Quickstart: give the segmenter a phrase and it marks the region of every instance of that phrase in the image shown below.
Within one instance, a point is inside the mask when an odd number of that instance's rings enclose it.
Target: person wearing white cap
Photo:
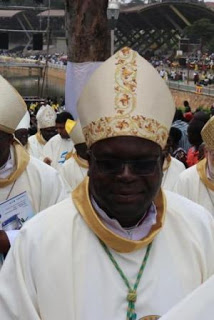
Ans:
[[[174,191],[199,204],[206,208],[214,217],[214,115],[204,126],[201,132],[202,139],[205,145],[204,150],[205,158],[199,162],[195,165],[189,168],[180,174],[174,189]]]
[[[21,144],[19,144],[17,140],[14,140],[13,135],[20,121],[26,113],[27,108],[25,102],[15,89],[0,75],[0,94],[1,98],[0,103],[0,147],[1,151],[0,156],[0,230],[0,245],[0,254],[7,252],[13,239],[17,233],[16,231],[4,231],[4,227],[2,223],[3,219],[3,208],[1,204],[25,192],[30,203],[34,214],[64,199],[68,196],[62,180],[58,173],[53,169],[28,154]],[[14,209],[9,208],[8,214]]]
[[[83,90],[78,103],[78,112],[86,143],[89,149],[89,175],[72,193],[72,197],[50,208],[23,227],[0,275],[0,314],[4,320],[8,320],[14,317],[18,319],[45,320],[78,320],[91,319],[114,320],[157,319],[213,274],[214,236],[214,221],[206,210],[185,198],[160,188],[162,176],[162,150],[165,146],[175,109],[172,97],[168,88],[155,69],[136,52],[128,48],[123,48],[105,62],[94,72]]]
[[[74,151],[73,150],[74,144],[72,140],[68,134],[65,129],[65,124],[68,119],[73,120],[73,119],[72,115],[68,112],[65,111],[58,114],[57,113],[56,123],[56,127],[58,134],[51,138],[45,146],[43,152],[44,156],[44,160],[43,161],[47,163],[56,169],[59,170],[64,162],[65,162],[67,154]]]
[[[87,175],[88,169],[89,167],[87,159],[88,159],[87,154],[87,148],[81,126],[79,120],[75,121],[68,119],[65,126],[66,130],[74,143],[74,145],[76,152],[71,152],[71,157],[67,160],[65,162],[62,166],[60,170],[61,175],[67,182],[70,187],[71,191],[73,191],[84,179]]]
[[[44,147],[49,140],[55,135],[57,134],[56,127],[56,114],[52,107],[48,105],[44,106],[42,106],[39,110],[36,117],[37,121],[37,130],[38,130],[36,134],[29,137],[28,141],[32,150],[34,147],[38,150],[38,154],[35,156],[42,161],[44,157],[43,153],[44,151]]]
[[[19,140],[19,141],[27,151],[31,155],[38,158],[39,156],[38,149],[36,144],[29,144],[28,139],[29,133],[28,135],[28,130],[30,127],[30,115],[28,111],[27,110],[24,116],[21,120],[16,129],[14,133],[15,138]]]

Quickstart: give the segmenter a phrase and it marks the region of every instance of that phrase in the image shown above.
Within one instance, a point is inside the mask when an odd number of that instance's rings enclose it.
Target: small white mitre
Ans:
[[[136,52],[127,47],[122,49],[103,63],[93,74],[84,88],[78,102],[78,113],[86,143],[88,147],[97,141],[111,137],[122,136],[134,136],[144,138],[159,144],[163,149],[167,141],[168,135],[175,111],[175,107],[173,99],[169,89],[164,81],[150,63],[143,58]]]
[[[13,86],[0,75],[0,130],[5,132],[8,133],[14,133],[15,130],[20,121],[26,113],[27,107],[23,99]]]
[[[30,127],[30,115],[28,111],[27,110],[24,116],[21,120],[16,128],[16,130],[21,129],[29,129]]]
[[[201,134],[203,141],[208,148],[212,150],[214,150],[214,116],[212,116],[209,120],[204,126],[201,132]]]
[[[56,117],[57,117],[56,113],[52,107],[50,106],[51,105],[41,106],[38,112],[36,117],[37,121],[37,125],[38,129],[48,128],[49,127],[54,127],[56,124]]]

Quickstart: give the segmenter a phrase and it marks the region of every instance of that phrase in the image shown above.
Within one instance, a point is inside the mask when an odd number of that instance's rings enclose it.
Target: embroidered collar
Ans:
[[[72,197],[75,205],[80,214],[88,226],[96,235],[99,238],[109,247],[119,252],[128,253],[139,249],[145,247],[152,242],[155,237],[161,230],[165,219],[166,203],[165,197],[161,188],[156,198],[154,202],[157,210],[157,217],[156,222],[151,228],[148,234],[143,238],[139,240],[132,240],[126,239],[118,235],[105,226],[95,211],[91,203],[89,193],[89,177],[86,177],[83,181],[72,193]]]

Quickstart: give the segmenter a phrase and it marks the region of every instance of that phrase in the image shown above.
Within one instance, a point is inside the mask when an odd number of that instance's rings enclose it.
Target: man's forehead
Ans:
[[[43,130],[49,132],[47,131],[52,131],[56,129],[56,127],[54,125],[53,127],[49,127],[41,129]]]

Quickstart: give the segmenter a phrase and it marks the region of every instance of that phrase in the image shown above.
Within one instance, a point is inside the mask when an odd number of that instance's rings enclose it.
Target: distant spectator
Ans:
[[[183,104],[185,108],[184,112],[186,113],[187,112],[191,112],[191,108],[188,101],[186,100],[184,100]]]
[[[174,120],[172,126],[172,127],[180,129],[182,133],[182,136],[178,144],[178,147],[181,147],[186,153],[188,150],[191,146],[191,144],[189,143],[187,131],[188,125],[184,120],[184,117],[182,111],[177,109],[175,113]]]
[[[193,78],[194,84],[196,85],[199,81],[199,77],[198,73],[195,72]]]
[[[209,116],[205,113],[201,111],[195,114],[193,119],[190,121],[188,129],[188,137],[189,141],[193,146],[188,150],[187,157],[187,163],[188,167],[193,166],[194,164],[198,163],[199,153],[199,147],[202,143],[201,131],[206,122],[209,120]]]
[[[170,154],[175,158],[180,161],[187,167],[186,158],[187,155],[184,149],[180,147],[179,146],[179,142],[182,137],[182,133],[180,129],[173,127],[171,127],[167,144],[169,149],[168,149]]]

